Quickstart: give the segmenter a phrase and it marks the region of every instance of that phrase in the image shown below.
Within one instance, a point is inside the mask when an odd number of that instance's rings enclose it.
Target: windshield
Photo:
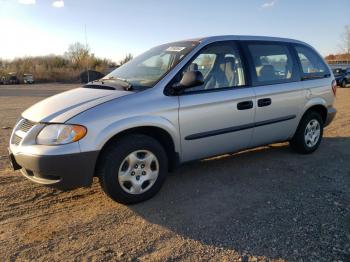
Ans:
[[[102,79],[105,80],[110,80],[117,79],[125,81],[133,87],[153,87],[162,77],[182,60],[194,47],[198,45],[198,42],[192,41],[185,41],[181,42],[178,42],[166,44],[153,48],[138,56],[132,60],[116,69]]]

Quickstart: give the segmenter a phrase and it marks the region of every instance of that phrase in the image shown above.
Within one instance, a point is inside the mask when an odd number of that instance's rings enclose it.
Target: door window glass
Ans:
[[[224,88],[231,87],[236,87],[245,85],[245,81],[241,58],[237,49],[232,43],[226,43],[213,44],[201,50],[187,67],[185,67],[179,75],[178,79],[181,79],[184,72],[191,71],[199,71],[203,74],[204,83],[203,85],[187,89],[186,92]]]
[[[294,69],[292,57],[287,46],[278,44],[248,44],[248,48],[252,57],[254,65],[254,69],[256,76],[257,82],[265,83],[282,82],[287,82],[291,81],[293,77]]]

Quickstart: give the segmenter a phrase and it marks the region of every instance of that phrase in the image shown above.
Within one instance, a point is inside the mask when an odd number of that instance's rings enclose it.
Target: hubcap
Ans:
[[[312,147],[316,145],[320,137],[321,130],[320,128],[320,124],[316,119],[312,119],[308,124],[306,127],[304,134],[304,137],[306,145],[311,148]]]
[[[157,179],[159,172],[159,163],[157,157],[151,152],[147,150],[138,150],[131,153],[123,160],[118,172],[118,181],[123,190],[128,193],[133,194],[140,194],[145,192],[151,188]]]

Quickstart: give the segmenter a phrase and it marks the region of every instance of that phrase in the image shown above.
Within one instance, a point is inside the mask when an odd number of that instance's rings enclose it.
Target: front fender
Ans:
[[[93,140],[93,144],[89,143],[89,147],[95,148],[95,150],[101,150],[106,143],[113,137],[118,134],[129,129],[140,127],[155,127],[160,128],[167,132],[171,137],[174,143],[175,149],[176,152],[180,152],[180,138],[178,134],[178,130],[176,126],[171,123],[170,121],[165,118],[158,116],[154,116],[150,115],[146,116],[136,116],[123,119],[113,122],[101,129],[99,133],[95,136]],[[83,147],[83,144],[80,145]],[[84,151],[84,148],[81,149]]]

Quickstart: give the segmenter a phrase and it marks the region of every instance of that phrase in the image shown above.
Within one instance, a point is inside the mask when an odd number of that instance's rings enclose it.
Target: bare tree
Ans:
[[[88,64],[90,59],[91,54],[90,53],[90,49],[89,47],[78,42],[77,42],[70,45],[67,52],[65,53],[66,57],[70,60],[72,64],[79,68],[87,67]]]
[[[350,25],[346,25],[344,28],[344,32],[342,33],[340,46],[341,50],[341,52],[349,55],[350,53]]]
[[[119,65],[122,65],[133,59],[133,55],[130,53],[126,54],[126,55],[123,59],[119,61]]]

